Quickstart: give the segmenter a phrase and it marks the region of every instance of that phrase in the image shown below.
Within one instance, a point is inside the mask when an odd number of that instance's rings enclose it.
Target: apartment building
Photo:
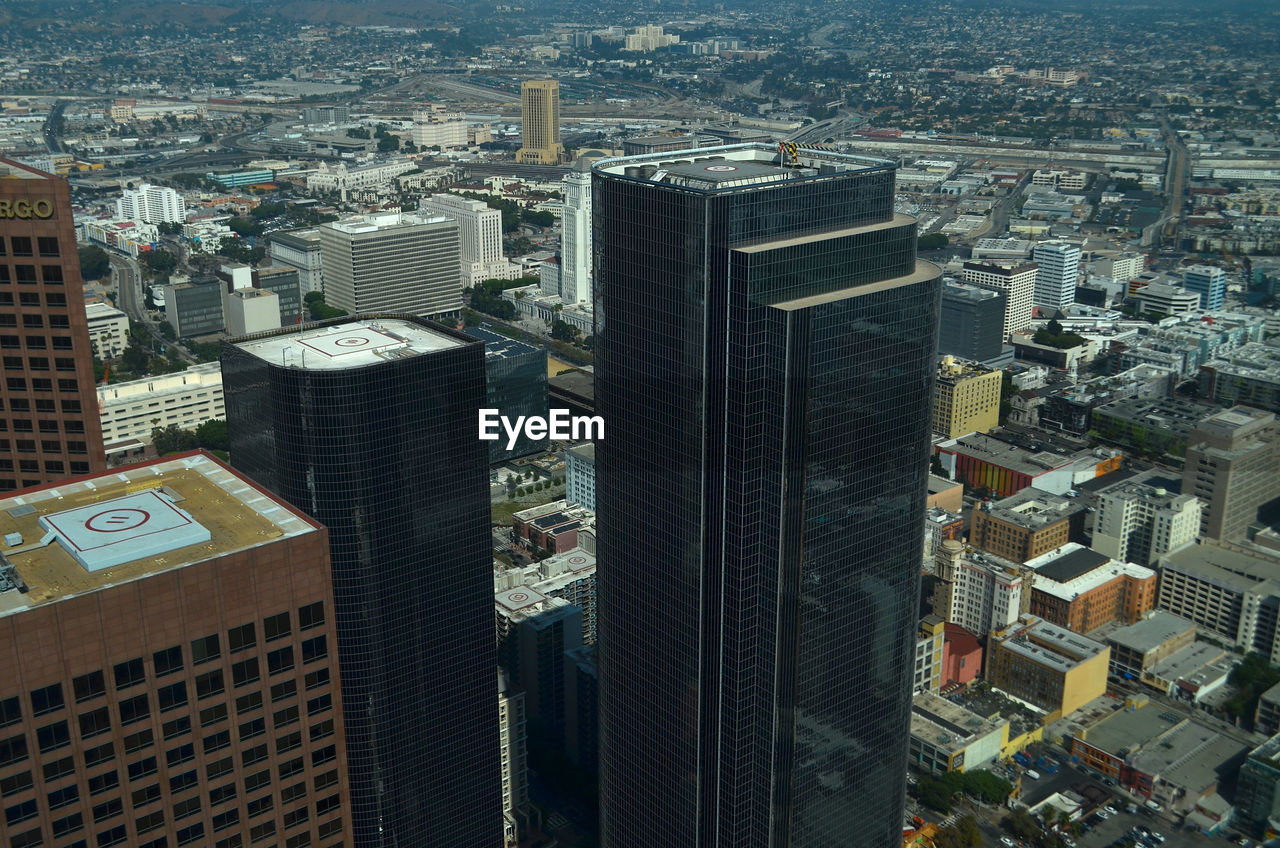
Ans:
[[[1110,647],[1064,628],[1044,621],[1033,615],[1025,615],[1015,623],[992,634],[988,644],[986,677],[992,686],[1044,710],[1052,716],[1065,716],[1105,693]]]
[[[1194,543],[1200,531],[1202,504],[1195,496],[1171,493],[1164,487],[1148,485],[1142,482],[1127,481],[1099,493],[1092,546],[1101,553],[1118,560],[1150,566],[1166,553]]]
[[[942,358],[935,382],[933,417],[933,433],[949,438],[954,438],[973,432],[985,432],[999,425],[1002,372],[946,355]]]
[[[1115,620],[1131,625],[1156,606],[1157,575],[1155,571],[1132,563],[1118,561],[1076,543],[1070,543],[1062,548],[1031,560],[1026,564],[1035,574],[1031,600],[1031,613],[1049,622],[1080,633],[1090,632]]]

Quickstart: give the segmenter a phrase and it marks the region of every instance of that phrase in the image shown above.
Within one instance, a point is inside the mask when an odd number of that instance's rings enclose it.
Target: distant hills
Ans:
[[[0,26],[19,26],[29,30],[41,26],[122,29],[169,26],[193,30],[275,20],[322,25],[379,26],[426,26],[473,19],[472,3],[456,5],[429,0],[239,0],[25,0],[19,10],[0,8]]]

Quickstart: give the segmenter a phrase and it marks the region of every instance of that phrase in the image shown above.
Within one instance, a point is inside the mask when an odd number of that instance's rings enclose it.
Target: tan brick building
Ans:
[[[1002,373],[980,365],[946,356],[940,365],[935,383],[933,418],[933,433],[950,439],[974,432],[986,432],[998,426]]]
[[[972,512],[971,544],[1012,561],[1023,563],[1075,541],[1082,541],[1085,506],[1077,500],[1031,488],[1027,488],[996,503],[985,502]]]

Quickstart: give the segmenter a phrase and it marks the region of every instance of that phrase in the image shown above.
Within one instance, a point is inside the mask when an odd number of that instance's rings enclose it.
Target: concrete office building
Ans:
[[[0,281],[0,347],[4,351],[5,379],[0,388],[0,492],[100,471],[107,467],[96,405],[94,373],[68,182],[9,160],[0,159]]]
[[[298,505],[329,529],[335,601],[335,617],[348,745],[353,846],[382,848],[489,848],[501,842],[503,829],[497,711],[487,448],[476,437],[476,410],[485,404],[484,350],[481,342],[414,316],[346,318],[224,343],[222,361],[232,462],[259,485]]]
[[[468,129],[465,113],[449,112],[442,106],[435,106],[430,109],[414,112],[411,136],[414,145],[420,150],[435,148],[443,150],[468,146]]]
[[[166,319],[179,338],[187,339],[224,332],[225,322],[223,301],[227,288],[226,283],[215,277],[204,277],[173,285],[164,286],[164,291]]]
[[[120,357],[128,343],[129,318],[125,313],[105,303],[85,303],[85,312],[91,349],[96,357],[104,361]]]
[[[1127,562],[1117,561],[1074,542],[1029,561],[1025,565],[1034,571],[1035,576],[1031,599],[1031,613],[1049,622],[1080,633],[1087,633],[1114,621],[1132,624],[1155,608],[1157,596],[1157,574],[1153,570]]]
[[[1000,342],[1007,343],[1012,333],[1025,329],[1030,326],[1032,320],[1038,265],[1024,261],[990,262],[966,261],[962,267],[962,274],[966,282],[1002,292],[1005,296],[1003,329]]]
[[[1280,350],[1273,343],[1251,342],[1200,365],[1198,380],[1201,396],[1224,405],[1241,404],[1280,414]]]
[[[632,156],[675,151],[696,149],[699,145],[699,136],[691,134],[678,134],[673,133],[622,139],[622,148],[624,156]]]
[[[1136,397],[1111,401],[1093,409],[1089,417],[1089,430],[1107,441],[1153,455],[1167,454],[1176,457],[1184,457],[1188,438],[1191,432],[1203,418],[1217,411],[1213,406],[1180,398],[1149,398]]]
[[[206,363],[191,366],[184,371],[120,383],[98,386],[97,393],[104,442],[109,445],[132,439],[148,438],[155,427],[177,426],[189,430],[206,421],[225,418],[221,369],[219,363]]]
[[[303,123],[310,125],[345,124],[349,119],[348,107],[330,105],[328,106],[316,106],[304,107],[301,114]]]
[[[424,217],[406,213],[380,213],[351,218],[319,226],[324,275],[326,303],[354,314],[369,312],[401,312],[425,318],[457,316],[462,308],[462,295],[458,272],[460,267],[459,228],[456,221],[440,216]]]
[[[525,693],[511,684],[505,671],[498,669],[498,706],[503,800],[504,837],[503,848],[517,848],[522,838],[527,835],[531,809],[528,788],[527,749],[527,731]]]
[[[1233,541],[1245,539],[1249,526],[1258,520],[1259,508],[1280,496],[1280,439],[1274,414],[1243,406],[1238,406],[1203,419],[1189,435],[1183,474],[1183,493],[1196,496],[1204,505],[1201,515],[1199,534],[1210,539]]]
[[[1280,731],[1280,684],[1276,684],[1267,690],[1260,696],[1258,706],[1255,712],[1255,731],[1267,735],[1272,735]]]
[[[909,763],[930,773],[962,772],[982,768],[998,760],[1009,736],[1009,721],[999,716],[981,716],[934,693],[922,692],[913,697]]]
[[[974,432],[985,432],[998,426],[1002,378],[1002,372],[972,362],[958,361],[949,355],[944,357],[939,365],[935,382],[933,414],[933,432],[948,439]]]
[[[999,360],[1004,353],[1007,336],[1004,332],[1005,314],[1007,296],[1004,291],[947,280],[943,285],[939,353],[953,355],[962,359],[985,363]]]
[[[279,302],[278,298],[273,292],[253,288],[241,289],[228,293],[224,297],[224,312],[226,320],[226,332],[233,337],[281,328]]]
[[[898,843],[905,800],[905,775],[927,465],[906,458],[923,455],[928,445],[941,279],[939,268],[916,260],[916,222],[894,212],[894,163],[818,150],[780,154],[777,144],[745,144],[596,162],[592,171],[596,296],[607,318],[596,327],[595,407],[611,429],[596,445],[601,648],[601,843],[606,848],[697,844],[703,848],[882,846]],[[641,516],[660,532],[635,532]]]
[[[327,538],[323,527],[203,453],[179,456],[22,494],[0,502],[0,575],[0,704],[4,717],[0,762],[6,817],[5,842],[14,845],[164,845],[303,844],[328,848],[350,844],[350,816]]]
[[[1255,651],[1268,658],[1272,664],[1280,663],[1280,629],[1277,625],[1276,609],[1280,604],[1280,568],[1273,557],[1206,543],[1189,547],[1166,555],[1160,561],[1159,608],[1194,622],[1197,626],[1246,652]]]
[[[938,616],[930,614],[921,619],[916,645],[913,693],[918,694],[924,692],[936,693],[941,689],[944,653],[946,622]]]
[[[183,223],[186,219],[185,201],[175,189],[143,183],[138,189],[125,189],[116,203],[116,219],[121,220],[141,221],[147,223]]]
[[[933,614],[972,633],[985,636],[988,632],[1008,626],[1030,610],[1031,590],[1034,578],[1031,570],[1017,563],[986,553],[969,550],[959,540],[946,540],[939,546],[935,559],[935,573],[937,580],[932,601]]]
[[[1065,628],[1041,620],[1033,615],[1026,615],[1014,624],[992,634],[987,649],[987,679],[992,686],[1033,705],[1056,717],[1064,716],[1106,693],[1109,647]]]
[[[1193,622],[1163,610],[1156,610],[1140,621],[1111,633],[1106,638],[1111,647],[1111,673],[1139,680],[1143,673],[1165,659],[1195,643],[1196,626]]]
[[[1204,265],[1195,265],[1183,269],[1183,286],[1188,292],[1192,292],[1200,296],[1199,308],[1208,311],[1219,311],[1222,307],[1226,291],[1226,272],[1221,268]]]
[[[286,264],[253,270],[252,279],[254,288],[273,293],[277,299],[279,314],[279,327],[289,327],[309,319],[309,310],[304,306],[300,272],[295,268]]]
[[[596,476],[595,471],[595,445],[589,443],[568,448],[564,453],[566,468],[566,502],[579,505],[595,511]]]
[[[1029,487],[999,501],[983,501],[972,511],[970,541],[974,546],[1017,563],[1023,563],[1073,542],[1083,542],[1086,505],[1075,499]]]
[[[1099,493],[1092,546],[1102,554],[1123,561],[1150,567],[1166,553],[1194,543],[1200,531],[1202,504],[1195,496],[1170,493],[1166,488],[1127,481]]]
[[[502,213],[483,202],[446,194],[438,194],[422,200],[419,208],[431,214],[445,217],[457,221],[459,238],[460,284],[465,287],[472,287],[484,280],[485,267],[503,261],[502,244]]]
[[[564,201],[561,219],[561,242],[560,299],[567,305],[581,303],[589,305],[593,303],[592,279],[591,163],[582,156],[563,180]]]
[[[312,228],[277,232],[272,234],[269,244],[269,252],[273,260],[298,270],[300,286],[304,295],[314,291],[323,293],[323,279],[319,229]]]
[[[1049,310],[1064,311],[1074,302],[1075,291],[1079,280],[1080,248],[1076,245],[1062,242],[1038,243],[1033,250],[1033,260],[1038,267],[1035,279],[1034,304]]]
[[[556,165],[564,158],[564,149],[561,143],[559,103],[559,82],[550,80],[528,80],[521,83],[521,148],[516,152],[517,163],[528,164]]]
[[[1130,295],[1129,299],[1133,302],[1136,313],[1140,315],[1175,316],[1189,315],[1199,310],[1200,295],[1166,283],[1153,282],[1142,287]]]

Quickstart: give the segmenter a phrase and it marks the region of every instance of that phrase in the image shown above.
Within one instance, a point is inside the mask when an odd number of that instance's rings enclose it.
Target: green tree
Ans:
[[[199,425],[194,432],[199,446],[210,450],[229,451],[229,438],[226,420],[211,419]]]
[[[249,218],[239,217],[234,217],[227,222],[227,225],[233,232],[242,237],[261,235],[265,229],[261,222]]]
[[[942,233],[934,233],[918,237],[918,249],[934,249],[946,247],[949,243],[949,239],[947,235]]]
[[[398,136],[390,134],[385,134],[378,139],[377,148],[380,152],[385,152],[394,151],[399,149],[401,140]]]
[[[176,425],[170,425],[164,428],[154,428],[152,432],[152,442],[158,454],[162,456],[171,453],[192,450],[198,446],[196,434],[192,431],[181,428]]]
[[[940,829],[934,839],[934,848],[982,848],[984,841],[976,819],[972,814],[960,819],[952,825]]]
[[[162,249],[158,249],[141,254],[143,263],[154,273],[161,276],[166,276],[172,273],[177,267],[177,258],[169,251]]]
[[[987,770],[979,769],[963,773],[963,788],[965,793],[989,804],[1003,803],[1013,791],[1013,785],[1008,781]]]
[[[160,335],[169,341],[177,341],[177,336],[173,326],[166,321],[157,325]]]
[[[572,326],[557,317],[554,321],[551,332],[552,338],[563,341],[572,342],[577,339],[578,333]]]
[[[371,136],[369,130],[366,128],[358,127],[356,128],[350,128],[346,130],[346,136],[350,138],[369,140]]]
[[[110,271],[109,255],[104,249],[96,245],[81,246],[78,251],[82,277],[87,280],[98,279],[107,275]]]

